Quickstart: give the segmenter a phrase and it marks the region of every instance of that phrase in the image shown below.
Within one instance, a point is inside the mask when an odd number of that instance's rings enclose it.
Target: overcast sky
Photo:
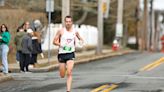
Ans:
[[[154,9],[163,10],[164,10],[164,0],[154,0]]]
[[[154,0],[154,9],[157,10],[164,10],[164,0]],[[142,9],[143,7],[143,1],[145,0],[140,0],[141,6]],[[148,0],[148,1],[149,1],[150,0]]]

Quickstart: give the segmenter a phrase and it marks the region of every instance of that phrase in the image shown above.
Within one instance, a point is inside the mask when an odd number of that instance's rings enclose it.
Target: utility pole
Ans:
[[[64,20],[65,16],[70,15],[70,0],[62,0],[62,23],[64,26]]]
[[[144,15],[143,24],[143,28],[142,41],[143,42],[142,45],[142,50],[146,50],[147,48],[147,36],[148,38],[147,34],[148,28],[147,23],[148,11],[147,4],[147,0],[144,0]]]
[[[123,35],[123,26],[122,22],[123,16],[123,4],[124,0],[118,0],[118,4],[117,13],[117,20],[116,29],[116,33],[115,37],[120,39],[118,40],[120,45],[122,44],[122,40],[121,42]]]
[[[150,8],[150,50],[155,50],[154,47],[155,47],[154,44],[155,46],[154,40],[155,42],[154,38],[155,40],[155,30],[154,17],[154,13],[153,4],[154,0],[151,0],[150,3],[151,7]]]
[[[137,31],[136,36],[138,45],[138,49],[141,50],[142,46],[141,45],[141,22],[140,24],[141,20],[140,21],[141,15],[140,17],[141,14],[139,9],[140,5],[140,1],[138,0],[137,0],[136,13],[136,17],[137,27]]]
[[[102,53],[103,43],[103,13],[102,8],[103,10],[102,4],[102,0],[98,0],[98,19],[97,23],[98,29],[98,39],[97,43],[96,54],[101,54]]]
[[[108,18],[109,14],[109,10],[110,0],[98,0],[98,20],[97,18],[98,22],[97,20],[98,32],[98,36],[97,43],[96,54],[101,54],[102,53],[103,45],[103,33],[104,27],[103,29],[104,25],[104,18]]]

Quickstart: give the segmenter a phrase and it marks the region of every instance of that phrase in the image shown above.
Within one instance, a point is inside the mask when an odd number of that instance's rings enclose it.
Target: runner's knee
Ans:
[[[65,77],[65,74],[64,73],[60,73],[60,77],[63,78]]]
[[[67,74],[67,76],[72,76],[72,71],[68,71]]]

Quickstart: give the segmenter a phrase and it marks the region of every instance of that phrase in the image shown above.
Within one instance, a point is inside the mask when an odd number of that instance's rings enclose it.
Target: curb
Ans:
[[[76,64],[80,64],[95,61],[93,60],[98,60],[110,57],[118,56],[130,53],[132,53],[137,52],[133,50],[129,50],[127,51],[118,52],[110,53],[105,53],[98,55],[92,55],[91,57],[87,58],[80,58],[76,60],[74,61],[76,61],[75,64],[76,66]],[[53,65],[51,65],[41,68],[35,68],[29,70],[32,72],[48,72],[53,70],[58,69],[59,65],[57,64]]]
[[[77,59],[75,61],[75,65],[78,64],[80,64],[95,61],[93,60],[98,60],[110,57],[119,56],[125,54],[136,52],[135,50],[127,50],[123,51],[117,52],[104,53],[99,55],[95,55],[95,54],[89,57],[84,58],[86,57],[81,58],[83,57],[77,57]],[[50,65],[44,67],[38,68],[34,68],[28,69],[32,72],[48,72],[53,70],[58,69],[59,65],[57,64],[51,64],[51,66],[49,62],[48,64]],[[10,68],[9,70],[12,72],[19,72],[19,68]]]
[[[78,64],[80,64],[95,61],[93,60],[98,60],[110,57],[119,56],[125,54],[137,52],[134,50],[124,50],[126,51],[116,52],[105,53],[98,55],[93,55],[88,58],[82,58],[78,57],[77,61],[76,59],[75,65]],[[44,67],[40,68],[36,68],[30,69],[30,71],[35,73],[36,72],[47,72],[58,69],[59,65],[57,64],[53,64],[55,65],[51,65]],[[12,76],[7,74],[8,75],[4,75],[3,73],[0,73],[0,82],[5,82],[6,81],[13,80],[13,77]],[[19,72],[19,68],[10,68],[10,72]]]
[[[82,59],[78,60],[76,63],[76,64],[80,64],[94,61],[95,60],[99,60],[111,57],[118,56],[126,54],[136,52],[134,51],[131,50],[131,51],[120,52],[107,54],[103,54],[98,56],[96,55],[90,58]],[[96,56],[96,57],[95,58],[95,56]]]
[[[3,82],[11,80],[13,80],[13,77],[12,76],[7,74],[8,75],[6,75],[2,73],[1,75],[0,73],[0,83]]]

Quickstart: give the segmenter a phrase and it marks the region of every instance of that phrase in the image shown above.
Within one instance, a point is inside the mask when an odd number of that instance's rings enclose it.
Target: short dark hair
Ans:
[[[73,18],[69,15],[68,14],[65,18],[66,21],[66,18],[71,18],[71,19]]]
[[[24,29],[23,28],[22,26],[19,26],[16,31],[19,32],[20,29]]]

